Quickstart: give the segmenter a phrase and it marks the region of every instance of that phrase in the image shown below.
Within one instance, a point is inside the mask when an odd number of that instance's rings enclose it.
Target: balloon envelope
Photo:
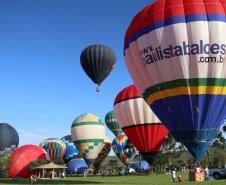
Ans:
[[[12,178],[20,177],[21,178],[29,178],[32,173],[32,172],[29,171],[29,164],[33,161],[35,161],[39,159],[42,160],[46,160],[47,158],[46,154],[45,153],[42,148],[39,147],[34,145],[25,145],[18,148],[14,151],[10,157],[10,161],[8,173],[8,176]]]
[[[13,152],[17,147],[19,143],[19,137],[17,131],[10,125],[6,123],[0,123],[0,156],[4,154],[9,154]]]
[[[131,163],[130,162],[137,153],[136,149],[135,148],[125,135],[120,135],[115,138],[114,139],[112,143],[112,148],[114,152],[118,158],[120,160],[124,163],[127,164]]]
[[[115,55],[112,49],[106,46],[98,44],[94,44],[96,45],[91,45],[84,49],[81,54],[80,59],[81,64],[83,69],[93,82],[99,85],[103,82],[105,78],[109,75],[115,65],[116,59]]]
[[[113,132],[115,136],[117,136],[123,133],[123,132],[119,126],[117,119],[116,119],[114,111],[111,111],[107,113],[105,117],[105,122],[108,128]]]
[[[67,167],[67,171],[66,169],[67,174],[72,174],[74,173],[79,174],[83,174],[84,172],[84,170],[88,169],[88,167],[84,159],[80,158],[78,159],[72,159],[72,160],[68,162]]]
[[[146,7],[135,16],[130,25],[125,36],[125,40],[124,51],[126,64],[136,86],[143,95],[144,98],[154,112],[167,127],[172,135],[180,142],[184,144],[196,160],[202,160],[210,144],[218,132],[226,112],[226,63],[225,59],[226,41],[225,33],[226,29],[225,15],[225,1],[219,1],[215,0],[211,1],[193,0],[186,1],[162,0],[159,0]]]
[[[105,128],[103,123],[98,116],[89,113],[85,113],[77,117],[72,124],[71,128],[71,132],[72,140],[76,146],[79,151],[79,155],[83,157],[86,161],[88,165],[93,165],[99,153],[100,153],[103,146],[104,141],[105,137]]]
[[[66,147],[66,151],[63,157],[64,162],[66,163],[70,161],[72,159],[76,158],[78,155],[78,151],[76,147],[72,141],[71,140],[71,135],[66,135],[68,136],[64,136],[61,140],[65,143]]]
[[[103,162],[110,152],[111,148],[111,141],[109,137],[105,136],[104,142],[100,153],[99,152],[98,156],[95,161],[93,166],[94,166],[95,169],[98,170],[102,162]]]
[[[53,161],[58,162],[62,160],[64,155],[66,151],[66,146],[64,142],[62,140],[54,138],[48,138],[50,139],[45,139],[45,140],[41,142],[39,146],[42,148],[47,152],[49,156],[51,161]]]
[[[145,160],[151,164],[154,158],[157,154],[163,142],[168,134],[168,130],[160,121],[143,99],[135,86],[132,85],[125,88],[119,92],[115,99],[114,108],[117,120],[118,120],[119,124],[125,133],[136,148],[141,154]]]
[[[139,161],[141,162],[138,161],[130,163],[130,168],[132,168],[137,171],[140,171],[143,170],[141,171],[145,170],[145,171],[149,169],[150,167],[149,163],[145,161]]]

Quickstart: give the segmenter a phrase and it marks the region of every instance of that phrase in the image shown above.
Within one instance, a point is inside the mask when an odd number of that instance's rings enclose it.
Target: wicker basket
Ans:
[[[201,172],[190,171],[189,174],[189,181],[193,181],[202,182],[204,181],[204,174],[205,173]]]

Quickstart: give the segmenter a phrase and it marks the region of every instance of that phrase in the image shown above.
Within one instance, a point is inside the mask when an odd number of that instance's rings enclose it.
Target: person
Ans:
[[[103,178],[104,176],[105,175],[103,170],[101,168],[100,173]]]
[[[173,182],[176,182],[176,169],[174,167],[171,171],[171,174]]]
[[[63,170],[62,174],[62,178],[65,178],[65,174]]]
[[[88,169],[85,169],[84,172],[84,177],[87,177],[88,171]]]
[[[30,185],[33,185],[33,175],[31,175],[30,178]]]
[[[205,180],[207,181],[209,178],[209,170],[207,166],[206,167],[204,170]]]
[[[37,183],[36,182],[37,179],[35,173],[33,176],[33,183]]]

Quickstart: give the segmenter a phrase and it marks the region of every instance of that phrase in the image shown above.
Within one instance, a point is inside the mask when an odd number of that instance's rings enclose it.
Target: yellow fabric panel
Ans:
[[[187,87],[180,87],[171,89],[167,89],[156,93],[151,94],[146,100],[149,105],[150,105],[154,102],[158,100],[163,99],[169,97],[181,95],[185,95],[200,94],[207,94],[226,95],[226,87],[222,86],[197,86],[191,87],[185,86]]]

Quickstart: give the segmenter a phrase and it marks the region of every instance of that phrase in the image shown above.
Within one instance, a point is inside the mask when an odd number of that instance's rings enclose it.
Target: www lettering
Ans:
[[[190,55],[202,54],[206,54],[210,56],[212,54],[217,55],[218,53],[218,58],[216,57],[200,57],[200,60],[197,62],[203,63],[216,62],[223,63],[225,59],[224,54],[225,56],[226,46],[225,44],[212,43],[214,44],[207,44],[202,41],[204,40],[200,40],[199,43],[193,44],[189,44],[184,41],[183,41],[181,45],[173,46],[171,44],[166,48],[158,47],[154,48],[151,46],[146,47],[141,50],[140,53],[144,59],[146,64],[150,64],[161,60],[168,59],[179,56]]]

